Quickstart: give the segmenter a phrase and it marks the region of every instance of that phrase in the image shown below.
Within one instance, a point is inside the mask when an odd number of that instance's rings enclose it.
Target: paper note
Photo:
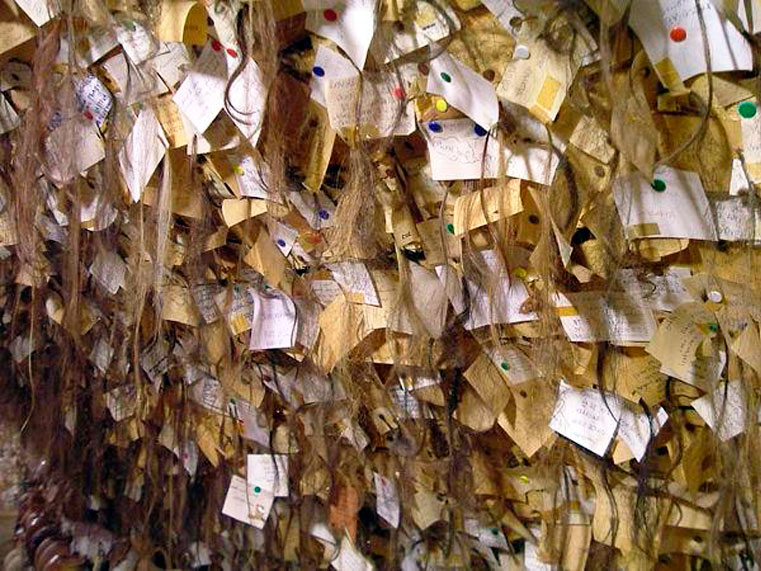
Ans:
[[[281,454],[247,454],[247,482],[249,487],[257,494],[257,488],[270,492],[276,497],[287,497],[289,488],[288,483],[288,456]]]
[[[215,41],[207,44],[190,72],[180,86],[173,98],[179,109],[199,134],[203,134],[209,127],[224,106],[225,91],[229,75],[229,66],[235,69],[239,57],[235,51],[236,57],[231,56],[221,44]]]
[[[349,57],[359,69],[363,69],[368,50],[372,40],[375,28],[375,0],[346,0],[340,3],[326,3],[308,0],[304,4],[304,8],[308,11],[305,26],[307,30],[335,42]]]
[[[139,201],[146,185],[152,176],[156,168],[163,158],[169,145],[154,112],[149,106],[142,110],[119,155],[119,163],[132,198],[133,202]]]
[[[647,343],[656,331],[656,323],[651,311],[640,297],[622,292],[580,292],[578,293],[557,294],[555,301],[557,310],[563,327],[572,342],[593,342],[608,341],[616,343]]]
[[[529,300],[528,292],[522,280],[518,279],[510,280],[495,250],[485,250],[480,253],[483,261],[492,273],[483,284],[478,284],[466,278],[465,281],[470,301],[469,315],[463,326],[467,329],[471,330],[491,324],[506,323],[516,323],[538,319],[535,313],[524,309],[524,303]]]
[[[323,107],[327,107],[328,82],[334,79],[341,79],[357,77],[359,74],[351,61],[332,49],[322,45],[318,45],[316,53],[310,82],[311,94],[311,98],[321,104]]]
[[[376,472],[373,474],[377,499],[376,508],[378,515],[394,528],[398,528],[400,517],[400,507],[399,498],[395,482]]]
[[[647,446],[651,439],[658,435],[659,432],[668,419],[668,415],[664,409],[659,407],[655,416],[651,417],[644,413],[638,414],[626,407],[622,407],[618,434],[627,445],[632,452],[637,461],[641,461],[645,454]]]
[[[236,520],[253,526],[259,529],[263,529],[274,501],[273,493],[262,491],[257,495],[250,491],[245,479],[237,475],[233,475],[223,504],[222,513]]]
[[[38,27],[41,27],[57,15],[60,10],[56,2],[49,2],[46,0],[15,0],[16,3]]]
[[[637,35],[655,68],[667,86],[673,83],[671,75],[674,71],[682,81],[707,71],[704,53],[704,41],[695,0],[633,0],[630,11],[629,24]],[[752,59],[750,46],[733,24],[721,17],[710,0],[699,0],[709,46],[712,72],[752,69]]]
[[[725,383],[721,383],[713,392],[693,401],[691,405],[717,434],[719,440],[726,441],[745,431],[746,422],[746,402],[743,388],[739,381]]]
[[[615,434],[621,412],[621,406],[616,396],[612,394],[606,394],[604,398],[600,391],[593,389],[577,389],[569,385],[565,381],[561,381],[556,404],[550,423],[550,428],[569,439],[586,448],[599,456],[604,456]]]
[[[405,103],[402,88],[396,84],[396,77],[388,73],[374,81],[368,78],[362,79],[356,76],[339,79],[329,79],[327,86],[327,109],[331,127],[337,131],[358,127],[362,135],[371,138],[388,137],[394,135],[407,135],[414,131],[414,117],[411,103]]]
[[[380,301],[371,277],[365,265],[360,262],[340,262],[333,264],[328,264],[328,267],[331,271],[335,280],[341,287],[347,295],[347,297],[353,301],[374,306],[380,306]]]
[[[440,54],[431,61],[427,84],[426,91],[443,97],[447,103],[471,118],[476,124],[487,130],[492,128],[499,118],[499,105],[493,85],[472,69],[450,55],[442,49]],[[435,53],[440,49],[437,45],[431,49]]]
[[[252,288],[248,290],[253,301],[251,335],[249,349],[258,351],[267,349],[288,348],[292,347],[295,343],[297,328],[296,309],[292,300],[285,294],[270,288],[260,292]]]
[[[653,237],[672,238],[688,238],[702,240],[717,240],[709,203],[699,177],[696,173],[665,167],[656,170],[653,180],[647,180],[638,172],[617,179],[614,184],[614,196],[619,216],[629,239]]]
[[[113,417],[114,421],[119,422],[135,414],[137,406],[136,390],[134,384],[127,384],[112,390],[105,394],[105,400],[106,406]]]
[[[508,177],[524,179],[543,184],[550,184],[558,164],[558,158],[545,145],[515,142],[501,149],[497,140],[493,137],[487,137],[485,132],[470,119],[453,119],[426,123],[421,129],[428,142],[428,150],[433,180],[468,180],[484,178],[495,178],[502,172]]]
[[[121,257],[115,251],[104,251],[99,252],[89,270],[94,279],[112,295],[116,295],[120,287],[124,286],[127,268]]]
[[[225,108],[229,116],[250,144],[256,145],[263,125],[264,109],[267,97],[266,87],[263,82],[259,67],[253,59],[248,58],[245,67],[237,76],[233,76],[234,67],[230,69],[230,81],[228,95],[229,99]]]

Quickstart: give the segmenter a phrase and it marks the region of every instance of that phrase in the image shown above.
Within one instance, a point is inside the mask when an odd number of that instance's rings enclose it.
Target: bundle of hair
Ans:
[[[758,111],[761,3],[706,0],[162,0],[2,0],[0,24],[0,404],[21,438],[30,470],[8,569],[333,568],[441,569],[754,568],[761,564],[761,471],[758,433],[761,379],[761,280],[753,268],[759,255],[757,183],[761,183],[761,115]]]

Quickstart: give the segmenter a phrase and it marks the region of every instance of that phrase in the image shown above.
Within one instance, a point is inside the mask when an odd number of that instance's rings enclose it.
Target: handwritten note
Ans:
[[[560,384],[555,408],[550,423],[550,428],[591,451],[599,456],[604,456],[614,437],[621,413],[621,404],[615,395],[611,394],[602,395],[600,391],[593,389],[576,389],[562,380]]]
[[[513,141],[510,147],[506,146],[501,147],[498,141],[477,128],[476,124],[470,119],[438,120],[435,124],[428,123],[420,128],[427,140],[431,171],[433,180],[468,180],[484,178],[496,178],[501,172],[509,177],[532,181],[542,184],[550,184],[559,163],[557,156],[545,145]]]
[[[752,58],[750,46],[733,24],[722,18],[710,0],[699,0],[706,33],[703,37],[695,0],[633,0],[630,12],[629,24],[636,33],[655,68],[667,85],[672,81],[669,70],[674,70],[682,81],[707,71],[703,43],[708,40],[712,72],[752,69]],[[670,31],[678,26],[685,32],[683,40],[675,41],[670,37]],[[666,59],[671,65],[663,64]]]
[[[139,201],[145,188],[158,165],[164,156],[169,145],[156,115],[149,106],[142,110],[119,155],[119,163],[132,198],[133,202]]]
[[[363,69],[375,29],[375,0],[346,0],[340,3],[332,3],[326,7],[323,2],[309,0],[304,3],[304,8],[308,10],[305,27],[309,31],[331,40],[343,50],[359,69]]]
[[[742,386],[738,380],[724,384],[720,384],[713,392],[693,401],[692,406],[716,433],[720,440],[726,441],[745,431],[747,413],[746,400]]]
[[[653,180],[647,180],[641,173],[637,172],[617,179],[614,184],[614,198],[620,218],[629,239],[653,237],[674,238],[686,238],[704,240],[716,240],[717,236],[711,214],[711,208],[699,177],[696,173],[665,167],[656,170]]]
[[[249,347],[252,350],[260,350],[292,347],[295,343],[297,328],[296,309],[292,300],[284,293],[270,288],[263,291],[258,291],[252,288],[248,290],[253,302],[252,331]]]

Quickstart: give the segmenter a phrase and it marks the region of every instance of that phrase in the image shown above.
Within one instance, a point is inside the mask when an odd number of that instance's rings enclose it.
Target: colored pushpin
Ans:
[[[750,101],[746,101],[741,103],[738,107],[738,112],[742,118],[748,119],[752,118],[756,115],[757,109],[756,105]]]
[[[443,129],[439,122],[433,121],[429,122],[428,126],[431,131],[435,133],[441,133]]]
[[[446,225],[447,232],[451,234],[454,234],[454,228],[453,224],[450,223]]]
[[[509,369],[509,365],[506,361],[502,361],[504,362],[501,362],[500,366],[504,371],[508,371]]]
[[[323,77],[325,74],[325,72],[323,68],[319,66],[315,66],[312,71],[315,76],[319,77]]]
[[[322,13],[326,21],[332,22],[336,21],[338,17],[338,15],[335,10],[331,9],[327,9]]]
[[[211,44],[212,49],[217,52],[218,52],[222,49],[222,45],[219,41],[215,40],[213,40]]]
[[[477,124],[475,125],[474,126],[474,131],[477,136],[482,137],[486,135],[488,131],[481,126]]]
[[[278,246],[282,247],[281,248],[286,246],[286,242],[282,239],[278,239],[277,242]]]
[[[253,489],[256,494],[259,494],[261,491],[261,487],[259,486],[254,486],[254,488]]]
[[[445,99],[441,98],[436,100],[435,106],[436,110],[440,112],[446,112],[448,108],[448,104]]]
[[[445,82],[449,84],[452,80],[451,76],[447,73],[445,72],[441,72],[440,75],[441,79]]]
[[[670,31],[669,36],[672,41],[677,42],[681,42],[685,40],[687,36],[686,30],[680,26],[674,26]]]
[[[661,179],[654,179],[652,183],[651,182],[651,186],[655,191],[659,192],[662,192],[666,190],[666,182]]]
[[[330,217],[330,214],[324,209],[320,209],[322,210],[319,210],[318,214],[321,219],[326,220]]]

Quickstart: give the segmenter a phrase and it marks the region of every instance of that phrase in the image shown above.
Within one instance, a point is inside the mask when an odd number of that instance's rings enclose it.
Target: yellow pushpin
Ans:
[[[443,112],[447,111],[448,107],[448,105],[445,99],[441,98],[440,98],[436,100],[435,106],[436,110],[443,113]]]

